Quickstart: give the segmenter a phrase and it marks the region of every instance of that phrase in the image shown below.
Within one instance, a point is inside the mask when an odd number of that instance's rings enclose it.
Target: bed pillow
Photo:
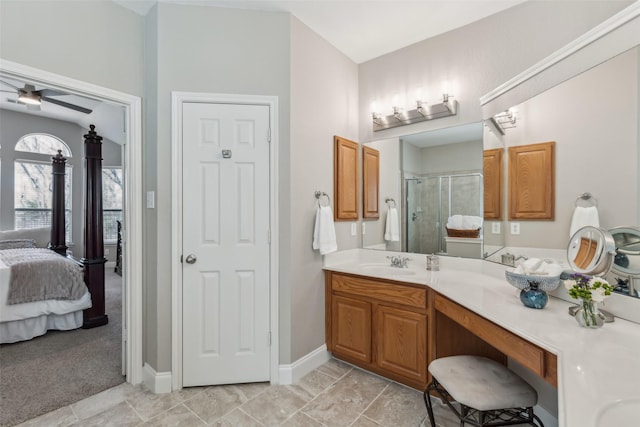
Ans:
[[[11,239],[9,240],[0,240],[0,250],[7,249],[35,248],[35,240],[31,239]]]
[[[39,228],[25,229],[0,231],[0,241],[4,240],[25,239],[33,239],[35,242],[35,246],[41,248],[46,248],[50,240],[51,231],[51,227],[43,227]]]

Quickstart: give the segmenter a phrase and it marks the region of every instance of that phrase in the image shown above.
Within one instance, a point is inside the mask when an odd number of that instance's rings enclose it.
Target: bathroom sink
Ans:
[[[609,427],[613,426],[618,427],[634,427],[638,425],[638,415],[640,412],[640,398],[639,398],[621,400],[611,403],[598,412],[595,425],[598,427]]]
[[[375,275],[394,276],[400,276],[415,275],[415,271],[410,270],[403,268],[396,267],[392,267],[387,264],[364,264],[359,267],[367,274]]]

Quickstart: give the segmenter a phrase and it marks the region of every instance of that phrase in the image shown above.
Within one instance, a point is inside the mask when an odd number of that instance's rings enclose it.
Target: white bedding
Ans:
[[[90,308],[92,304],[88,289],[79,300],[49,300],[10,305],[6,304],[9,289],[10,275],[10,268],[0,261],[0,343],[14,342],[31,338],[43,334],[49,329],[65,330],[79,328],[82,324],[82,310]],[[19,322],[25,319],[27,321]]]

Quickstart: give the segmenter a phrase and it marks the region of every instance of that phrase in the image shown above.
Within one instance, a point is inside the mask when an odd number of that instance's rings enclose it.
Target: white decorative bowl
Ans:
[[[538,283],[538,289],[546,291],[553,291],[559,286],[560,280],[560,275],[556,276],[538,276],[518,274],[509,271],[505,271],[505,275],[508,282],[513,286],[520,290],[529,288],[532,282]]]

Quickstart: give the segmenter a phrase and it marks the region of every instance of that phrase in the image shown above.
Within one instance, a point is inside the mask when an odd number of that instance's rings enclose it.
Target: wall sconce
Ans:
[[[498,130],[502,135],[505,135],[506,129],[515,128],[517,119],[517,111],[511,107],[509,110],[499,113],[489,119],[492,123]]]
[[[394,96],[392,111],[391,115],[384,116],[379,112],[376,102],[372,103],[373,132],[396,127],[456,115],[457,113],[458,104],[456,100],[452,100],[453,96],[445,92],[440,103],[434,104],[428,104],[422,100],[421,90],[419,89],[416,94],[416,108],[405,112],[399,105],[398,96]]]

